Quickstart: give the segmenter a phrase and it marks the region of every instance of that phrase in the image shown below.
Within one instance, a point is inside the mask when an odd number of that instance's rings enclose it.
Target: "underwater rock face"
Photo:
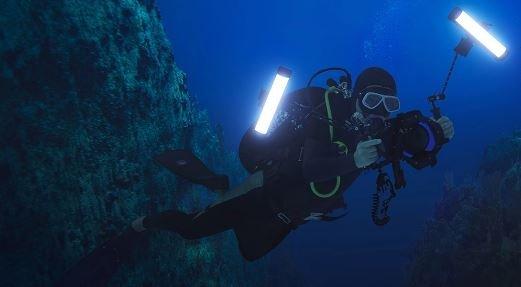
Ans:
[[[47,0],[5,0],[0,9],[0,171],[0,286],[49,286],[59,278],[73,263],[140,215],[175,208],[192,211],[202,208],[213,199],[208,191],[179,180],[152,162],[152,157],[168,148],[190,148],[216,172],[225,173],[236,179],[245,175],[235,155],[224,150],[221,135],[210,125],[206,113],[199,111],[188,93],[185,74],[175,65],[170,45],[166,39],[154,1],[136,0],[51,1]],[[185,241],[176,235],[164,232],[154,236],[146,252],[139,253],[135,265],[124,267],[112,281],[113,286],[250,286],[265,285],[264,277],[266,267],[263,261],[245,267],[232,234],[228,233],[197,241]]]
[[[415,248],[409,270],[408,286],[521,286],[521,132],[516,132],[512,137],[504,138],[486,149],[480,172],[474,183],[454,188],[450,183],[446,184],[443,198],[436,208],[435,216],[426,226],[424,234]]]

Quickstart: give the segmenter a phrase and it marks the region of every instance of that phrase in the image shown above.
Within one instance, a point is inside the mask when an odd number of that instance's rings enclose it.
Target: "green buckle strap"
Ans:
[[[310,185],[311,190],[317,197],[324,198],[328,198],[334,195],[338,190],[341,184],[341,176],[336,176],[336,182],[335,186],[331,191],[327,193],[323,193],[319,192],[314,182],[311,182]],[[332,123],[333,120],[332,113],[329,100],[329,93],[338,90],[334,87],[330,87],[326,92],[324,96],[325,97],[325,101],[328,118]],[[337,144],[343,150],[342,152],[347,155],[348,151],[347,145],[340,141],[334,141],[333,143]],[[333,142],[333,127],[330,123],[329,125],[330,138]]]
[[[328,198],[334,195],[338,190],[340,186],[341,182],[341,177],[337,175],[336,179],[336,183],[334,188],[328,193],[323,193],[319,192],[314,182],[310,182],[310,187],[312,191],[317,197],[324,198]],[[339,147],[343,149],[342,153],[346,154],[347,156],[348,150],[347,146],[343,143],[344,142],[338,141],[333,142],[336,143]]]

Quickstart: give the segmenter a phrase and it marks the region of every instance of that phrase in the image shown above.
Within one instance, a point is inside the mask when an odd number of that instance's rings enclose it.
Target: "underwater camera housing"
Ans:
[[[369,167],[378,171],[376,183],[376,191],[373,195],[371,210],[371,218],[374,224],[378,226],[382,226],[388,223],[390,219],[388,212],[389,207],[392,199],[398,194],[395,191],[406,186],[406,181],[404,173],[400,163],[403,160],[407,162],[412,166],[417,169],[435,165],[437,161],[435,156],[443,144],[447,142],[444,136],[441,126],[431,119],[422,115],[420,111],[416,110],[399,114],[396,117],[386,120],[375,118],[364,120],[356,130],[360,132],[362,137],[382,139],[382,144],[379,148],[379,153],[384,159]],[[394,177],[394,184],[383,168],[391,164]]]
[[[390,163],[397,162],[404,160],[417,169],[435,165],[436,161],[435,155],[446,141],[444,137],[443,132],[439,124],[427,117],[417,110],[399,114],[395,117],[384,121],[380,119],[368,119],[359,130],[363,137],[382,139],[382,145],[379,151],[384,160],[376,164],[373,168],[380,168]]]

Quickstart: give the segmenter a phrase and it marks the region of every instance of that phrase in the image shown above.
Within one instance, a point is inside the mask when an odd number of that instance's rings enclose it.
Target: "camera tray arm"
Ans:
[[[441,92],[435,94],[428,97],[428,101],[429,101],[432,107],[431,111],[435,120],[441,119],[441,110],[439,106],[437,106],[436,102],[441,100],[445,100],[446,96],[446,90],[449,82],[454,71],[457,60],[460,56],[466,57],[474,45],[473,40],[468,36],[463,38],[462,38],[458,45],[454,49],[455,53],[453,58],[448,72],[444,82],[442,86]]]

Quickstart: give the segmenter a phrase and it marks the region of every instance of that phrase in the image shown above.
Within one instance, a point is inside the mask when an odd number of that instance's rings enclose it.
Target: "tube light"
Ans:
[[[283,67],[279,67],[278,71],[266,100],[259,118],[256,124],[255,130],[259,133],[263,134],[267,133],[278,107],[291,75],[291,71]]]
[[[493,36],[484,28],[478,23],[468,14],[464,11],[459,8],[455,8],[450,14],[449,18],[457,23],[499,59],[504,58],[507,53],[507,48],[503,45]]]

